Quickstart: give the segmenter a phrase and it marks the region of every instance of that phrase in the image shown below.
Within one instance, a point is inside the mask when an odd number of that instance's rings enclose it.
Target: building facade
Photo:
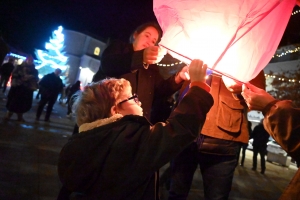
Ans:
[[[63,32],[65,37],[64,48],[64,52],[68,59],[67,66],[68,64],[66,75],[67,83],[72,84],[79,80],[80,80],[83,86],[84,86],[91,82],[93,76],[98,70],[101,63],[101,56],[103,52],[107,45],[107,42],[104,42],[82,33],[70,30],[64,30]]]

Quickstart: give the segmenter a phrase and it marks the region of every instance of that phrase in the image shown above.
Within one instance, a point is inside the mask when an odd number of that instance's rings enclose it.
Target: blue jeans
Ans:
[[[228,199],[231,188],[234,172],[237,162],[237,156],[241,144],[238,142],[224,140],[208,137],[209,136],[200,135],[197,143],[195,142],[190,145],[179,154],[171,163],[171,187],[169,191],[169,200],[186,200],[192,183],[194,173],[199,163],[202,176],[205,199],[214,199],[212,200]]]

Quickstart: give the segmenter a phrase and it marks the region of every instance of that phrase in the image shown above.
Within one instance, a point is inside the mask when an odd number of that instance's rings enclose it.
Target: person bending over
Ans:
[[[129,81],[122,78],[118,79],[112,78],[93,83],[85,88],[75,104],[79,133],[71,137],[69,141],[62,149],[60,153],[58,167],[58,174],[63,186],[58,198],[63,200],[62,191],[68,191],[71,196],[86,199],[123,199],[158,199],[157,183],[158,177],[156,171],[167,163],[196,138],[206,118],[206,114],[213,104],[213,99],[209,92],[210,88],[205,83],[206,67],[201,60],[193,60],[189,68],[191,82],[190,89],[176,108],[165,122],[159,122],[153,125],[143,116],[143,110],[137,96],[133,94]]]

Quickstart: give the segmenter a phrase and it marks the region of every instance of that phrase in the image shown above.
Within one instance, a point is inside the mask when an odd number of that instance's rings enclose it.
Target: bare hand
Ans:
[[[273,97],[268,93],[264,90],[257,87],[249,83],[245,84],[247,85],[243,84],[242,94],[241,92],[241,94],[244,98],[246,103],[250,110],[255,110],[262,111],[268,103],[269,103],[275,100],[275,98]]]
[[[143,58],[143,62],[147,64],[154,64],[160,62],[164,56],[167,52],[166,49],[163,48],[158,46],[150,46],[144,49]]]
[[[189,74],[191,82],[198,81],[200,81],[205,82],[205,81],[207,66],[207,65],[202,63],[204,62],[198,59],[194,59],[189,66]]]
[[[188,68],[190,67],[186,66],[184,67],[178,72],[176,78],[175,76],[175,81],[177,84],[183,81],[190,80],[190,78],[188,72]]]

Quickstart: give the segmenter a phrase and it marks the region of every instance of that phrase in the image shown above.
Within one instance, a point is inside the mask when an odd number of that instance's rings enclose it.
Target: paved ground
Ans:
[[[55,199],[61,186],[57,174],[57,161],[59,153],[62,147],[71,135],[74,123],[72,119],[66,117],[67,108],[62,104],[56,103],[51,117],[49,122],[40,121],[34,122],[38,99],[34,100],[32,109],[24,115],[26,122],[22,123],[17,122],[15,114],[9,122],[2,121],[6,111],[5,107],[6,99],[4,95],[0,93],[0,200],[51,200]],[[272,200],[278,199],[281,193],[287,185],[296,171],[296,167],[292,165],[289,167],[284,167],[274,163],[267,162],[265,175],[259,174],[260,167],[257,172],[251,171],[251,165],[252,151],[247,151],[245,163],[245,167],[238,166],[236,170],[231,192],[230,199],[235,200]],[[203,199],[202,180],[198,169],[197,170],[188,200]],[[163,186],[161,189],[161,200],[167,199],[167,191]],[[161,170],[161,175],[168,166],[167,164]]]

